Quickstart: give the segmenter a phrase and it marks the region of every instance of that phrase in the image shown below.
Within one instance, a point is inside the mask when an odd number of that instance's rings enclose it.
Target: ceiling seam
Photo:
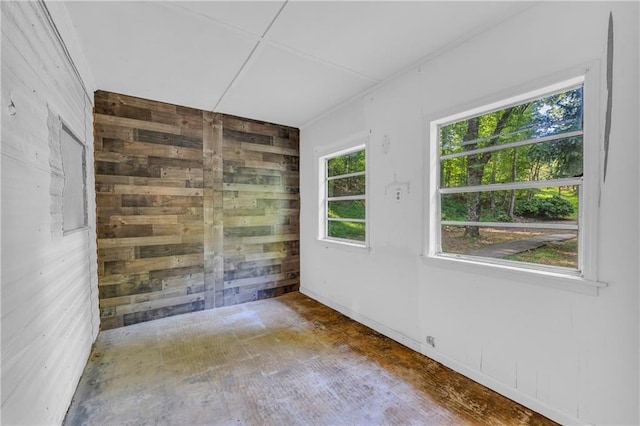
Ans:
[[[287,4],[288,4],[289,0],[285,0],[281,7],[276,14],[269,25],[268,26],[263,33],[261,38],[264,39],[271,28],[276,21],[277,20]]]
[[[258,34],[252,32],[235,25],[227,23],[204,14],[174,3],[164,2],[159,2],[158,4],[167,8],[178,10],[184,13],[191,15],[208,23],[213,23],[227,30],[237,33],[237,34],[251,39],[255,41],[259,41],[263,38]]]
[[[298,50],[292,47],[282,44],[271,39],[266,39],[265,42],[275,47],[289,52],[293,54],[302,58],[310,60],[327,65],[333,68],[356,76],[370,81],[376,83],[380,83],[381,79],[373,77],[369,75],[363,73],[343,66],[327,60],[320,57],[309,54]]]
[[[246,73],[245,69],[248,69],[248,65],[253,61],[252,59],[259,48],[265,40],[265,37],[284,9],[287,4],[289,0],[286,0],[282,5],[263,33],[259,38],[256,44],[247,57],[240,68],[217,101],[213,109],[214,113],[216,111],[226,96],[230,89],[234,86],[241,76]]]
[[[536,6],[536,2],[529,5],[496,21],[481,25],[470,32],[434,50],[416,61],[383,79],[370,87],[350,96],[332,107],[327,109],[313,118],[305,122],[298,126],[300,129],[304,129],[325,117],[353,102],[368,95],[374,91],[383,87],[401,76],[409,73],[414,70],[418,70],[423,66],[449,51],[458,47],[476,38],[489,31],[496,26],[501,24],[510,19]]]

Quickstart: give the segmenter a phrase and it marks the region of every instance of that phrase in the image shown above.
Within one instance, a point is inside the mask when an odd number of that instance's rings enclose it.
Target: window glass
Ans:
[[[579,201],[583,182],[583,87],[582,85],[454,122],[442,124],[438,127],[439,180],[438,185],[440,218],[439,235],[440,253],[470,256],[502,261],[530,263],[579,270],[578,240],[580,233]]]
[[[324,220],[325,226],[325,238],[329,239],[355,243],[361,245],[366,241],[366,158],[364,148],[349,153],[324,157],[325,177],[325,204],[326,208]]]

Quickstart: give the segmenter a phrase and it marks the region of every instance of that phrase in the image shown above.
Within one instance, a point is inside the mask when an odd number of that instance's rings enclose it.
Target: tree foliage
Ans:
[[[357,172],[361,172],[365,170],[366,163],[365,152],[364,150],[360,150],[351,153],[334,157],[327,161],[327,167],[328,177],[338,176]]]
[[[462,155],[442,160],[440,180],[442,188],[557,179],[582,175],[583,153],[581,135],[555,138],[547,142],[530,143],[498,150],[481,151],[485,149],[520,141],[530,141],[582,129],[582,86],[574,89],[449,124],[440,128],[440,155],[463,153]],[[515,208],[535,198],[538,191],[533,189],[525,191],[491,191],[469,192],[459,199],[466,211],[465,221],[479,222],[484,211],[489,210],[493,212],[492,216],[513,219],[514,215],[524,210]],[[471,237],[479,236],[478,226],[467,226],[465,234]],[[453,208],[449,199],[447,209],[459,211],[460,207]],[[569,212],[558,217],[568,216]]]
[[[366,158],[364,149],[332,158],[327,161],[327,196],[334,198],[356,196],[364,196],[366,192],[366,178],[364,174],[366,166]],[[333,237],[353,240],[364,241],[365,237],[365,223],[352,220],[365,220],[366,208],[364,199],[328,200],[327,211],[328,218],[345,220],[332,220],[327,222],[327,235]]]
[[[551,197],[533,197],[532,199],[524,201],[515,208],[515,213],[524,217],[529,217],[545,219],[557,219],[569,216],[574,213],[574,207],[572,203],[564,197],[555,194]]]

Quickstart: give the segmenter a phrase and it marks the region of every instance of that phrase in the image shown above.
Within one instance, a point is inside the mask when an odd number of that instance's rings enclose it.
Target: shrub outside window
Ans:
[[[326,156],[321,159],[324,172],[324,239],[332,240],[364,246],[367,240],[366,218],[366,152],[363,145],[350,150]]]
[[[584,155],[583,144],[583,78],[570,81],[565,86],[531,98],[526,98],[462,118],[438,120],[435,132],[437,136],[437,178],[435,202],[437,206],[433,211],[435,254],[536,269],[552,270],[563,273],[580,274],[582,269],[581,241]]]

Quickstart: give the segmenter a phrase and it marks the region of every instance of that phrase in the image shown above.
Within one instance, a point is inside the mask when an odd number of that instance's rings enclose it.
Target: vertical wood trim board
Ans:
[[[95,93],[95,153],[100,311],[103,330],[167,316],[276,296],[299,288],[299,258],[298,129],[101,91]]]
[[[204,190],[203,209],[204,231],[203,243],[204,255],[204,278],[205,300],[205,309],[211,309],[215,307],[215,266],[216,244],[214,218],[215,214],[214,209],[214,188],[215,184],[214,175],[213,157],[214,153],[214,114],[206,111],[203,115],[203,172]]]
[[[204,182],[205,189],[204,196],[204,228],[205,290],[205,309],[211,309],[216,307],[223,306],[222,299],[222,270],[221,266],[223,239],[222,206],[221,188],[222,166],[221,150],[222,142],[222,115],[204,111],[203,132]]]
[[[213,195],[213,233],[212,237],[213,245],[213,264],[214,300],[210,305],[212,308],[225,306],[223,295],[223,275],[224,277],[223,248],[224,236],[222,179],[223,177],[223,118],[221,114],[215,114],[213,118],[212,149]]]

